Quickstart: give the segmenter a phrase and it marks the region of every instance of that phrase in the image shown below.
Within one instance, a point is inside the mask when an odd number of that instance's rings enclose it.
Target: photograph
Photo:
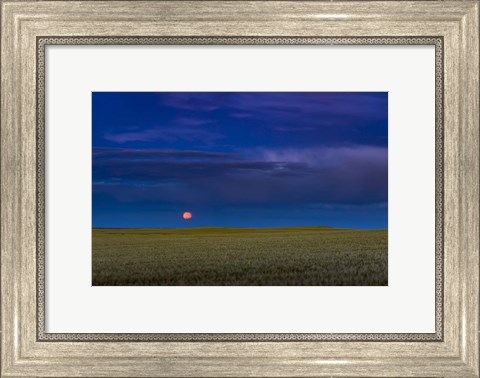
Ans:
[[[388,92],[92,92],[92,286],[388,286]]]
[[[85,1],[0,0],[1,67],[0,94],[0,278],[0,378],[237,377],[450,377],[480,378],[480,0],[312,1]]]

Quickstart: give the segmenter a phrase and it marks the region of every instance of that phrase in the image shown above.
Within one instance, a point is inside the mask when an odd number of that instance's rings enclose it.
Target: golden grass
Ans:
[[[299,285],[321,286],[326,285],[361,285],[388,285],[388,230],[369,230],[341,229],[326,227],[246,228],[228,228],[212,227],[207,228],[173,229],[93,229],[93,285],[170,285],[177,286],[206,285],[210,286],[225,285],[233,286],[256,285],[268,286]]]

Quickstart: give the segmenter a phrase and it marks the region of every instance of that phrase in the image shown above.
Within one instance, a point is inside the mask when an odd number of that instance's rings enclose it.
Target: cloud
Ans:
[[[237,154],[218,152],[201,151],[191,150],[175,150],[153,149],[137,149],[121,148],[99,147],[94,147],[92,153],[93,159],[104,158],[127,158],[134,159],[157,158],[227,158],[232,159],[237,158]]]
[[[161,95],[161,104],[169,107],[196,112],[210,112],[220,109],[228,110],[232,118],[248,118],[252,116],[263,116],[271,118],[294,117],[312,117],[311,121],[322,121],[318,117],[327,118],[326,122],[357,118],[386,121],[387,115],[387,96],[386,92],[294,92],[188,92],[186,93],[170,93]]]
[[[112,103],[103,104],[99,98],[95,104],[100,103],[94,109],[94,130],[98,130],[94,138],[102,138],[100,143],[95,139],[95,145],[106,143],[126,144],[147,143],[157,146],[161,143],[185,147],[188,141],[190,148],[215,145],[220,143],[237,145],[245,142],[251,146],[263,144],[270,140],[272,144],[296,146],[322,145],[329,146],[363,144],[387,146],[388,110],[388,93],[325,92],[166,92],[162,93],[143,94],[127,93],[124,98],[130,99],[130,105],[115,99],[119,96],[114,96]]]
[[[130,180],[148,182],[156,180],[167,180],[171,179],[190,180],[197,178],[201,179],[211,177],[235,176],[245,174],[252,175],[256,172],[260,172],[275,175],[276,172],[282,172],[283,177],[288,171],[294,174],[297,170],[302,168],[302,165],[297,163],[279,163],[260,161],[232,161],[204,160],[169,160],[119,159],[108,159],[104,160],[96,160],[93,167],[94,177],[101,177],[102,180],[108,180],[109,177],[121,178],[125,180]]]
[[[185,117],[180,117],[171,122],[178,126],[201,126],[213,123],[213,121],[202,118],[198,118],[190,117],[189,118]]]
[[[338,146],[340,147],[302,148],[287,148],[279,149],[259,148],[253,153],[263,160],[275,162],[283,161],[298,162],[303,162],[311,164],[323,166],[332,165],[343,165],[370,164],[387,164],[388,154],[388,150],[386,147],[368,146]]]
[[[161,160],[155,152],[147,159],[132,158],[131,152],[106,159],[94,159],[93,174],[94,181],[103,192],[124,200],[135,198],[134,192],[141,188],[143,201],[166,201],[173,200],[185,203],[194,203],[198,201],[215,206],[222,205],[282,204],[299,205],[324,203],[350,205],[370,204],[386,202],[388,198],[388,165],[386,148],[358,146],[347,148],[275,149],[247,150],[233,160],[231,156],[210,156],[192,151],[161,153]],[[184,159],[176,159],[180,155]]]
[[[220,101],[223,97],[221,93],[208,93],[207,97],[204,92],[169,92],[165,93],[159,93],[161,104],[174,108],[185,110],[192,110],[204,112],[210,112],[218,109],[221,105]]]
[[[169,93],[160,93],[160,104],[168,107],[191,111],[210,112],[223,108],[229,109],[232,116],[241,118],[250,117],[253,113],[264,112],[282,114],[288,113],[303,114],[329,114],[341,111],[353,115],[361,115],[385,119],[386,113],[378,110],[386,110],[387,98],[387,92],[265,92],[171,92]]]
[[[208,144],[214,141],[222,138],[222,134],[215,133],[204,129],[194,128],[177,127],[173,128],[159,127],[157,128],[149,128],[137,131],[117,132],[109,132],[104,134],[104,139],[108,141],[120,144],[131,142],[152,142],[156,141],[175,142],[179,140],[188,141],[199,141]]]
[[[247,127],[260,127],[264,130],[270,130],[279,132],[297,134],[299,138],[303,135],[303,140],[324,140],[325,144],[337,144],[347,142],[354,144],[371,143],[378,145],[387,145],[386,131],[388,120],[388,94],[384,92],[361,93],[355,92],[231,92],[191,92],[189,93],[165,93],[161,95],[161,105],[174,111],[187,113],[188,117],[184,125],[197,126],[208,123],[206,118],[211,119],[222,120],[223,128],[229,129],[228,122],[240,128],[239,123],[244,122]],[[181,120],[173,121],[172,125]]]

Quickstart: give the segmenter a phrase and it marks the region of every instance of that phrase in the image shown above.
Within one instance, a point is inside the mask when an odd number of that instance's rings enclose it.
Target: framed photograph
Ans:
[[[92,286],[281,286],[296,285],[319,286],[384,286],[388,284],[388,92],[93,92],[92,101]]]
[[[198,377],[339,376],[480,377],[479,356],[479,128],[479,1],[277,1],[1,1],[1,377]]]

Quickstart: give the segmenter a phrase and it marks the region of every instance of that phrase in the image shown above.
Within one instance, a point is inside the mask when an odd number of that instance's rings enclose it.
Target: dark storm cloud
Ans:
[[[93,158],[129,158],[133,159],[152,158],[225,158],[232,159],[237,157],[237,154],[217,152],[187,150],[171,150],[149,149],[135,149],[121,148],[95,147],[92,153]]]
[[[387,200],[387,152],[385,148],[367,147],[352,148],[299,150],[266,150],[248,151],[244,154],[252,157],[237,160],[213,158],[195,151],[177,151],[161,152],[162,159],[137,159],[148,156],[141,153],[136,157],[133,150],[119,157],[95,161],[93,174],[95,190],[110,194],[123,201],[136,197],[133,192],[143,185],[142,194],[143,198],[153,201],[175,199],[180,202],[187,203],[200,200],[211,205],[265,203],[329,203],[334,202],[348,204],[380,203]],[[178,160],[168,159],[175,156],[187,157],[187,159]]]
[[[294,169],[300,169],[305,167],[299,163],[289,163],[254,161],[207,161],[185,160],[173,160],[169,161],[161,160],[137,160],[115,159],[95,161],[94,173],[94,177],[102,181],[106,178],[110,177],[147,182],[154,180],[171,179],[180,179],[187,180],[191,178],[206,177],[216,176],[217,178],[229,175],[233,176],[245,171],[250,174],[255,171],[260,171],[269,173],[273,173],[278,170],[289,172],[294,172]]]

